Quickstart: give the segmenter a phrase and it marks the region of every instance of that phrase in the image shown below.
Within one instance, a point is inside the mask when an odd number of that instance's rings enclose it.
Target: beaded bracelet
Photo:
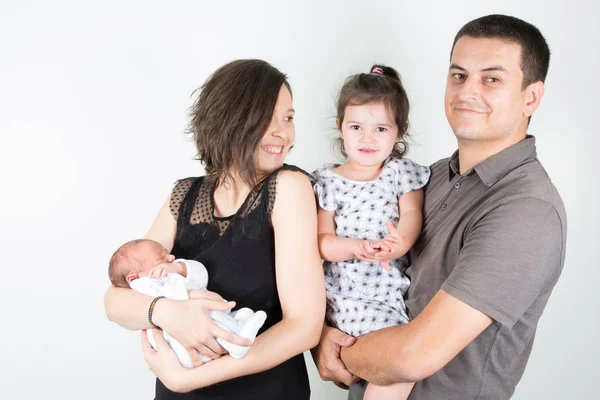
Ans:
[[[149,307],[148,312],[148,320],[149,322],[155,329],[162,330],[161,328],[153,323],[152,318],[153,313],[155,305],[159,299],[165,298],[165,296],[158,296],[153,299]]]

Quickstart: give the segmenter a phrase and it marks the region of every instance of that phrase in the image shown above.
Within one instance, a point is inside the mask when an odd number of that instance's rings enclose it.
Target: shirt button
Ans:
[[[460,186],[461,185],[460,182],[456,182],[454,186],[457,190]]]
[[[444,204],[441,206],[441,210],[444,211],[447,209],[447,204]]]

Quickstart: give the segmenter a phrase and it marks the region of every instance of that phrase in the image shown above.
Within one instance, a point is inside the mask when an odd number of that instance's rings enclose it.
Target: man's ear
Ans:
[[[526,117],[530,117],[539,106],[545,90],[544,83],[541,81],[532,83],[525,88],[525,92],[526,100],[523,111],[523,115]]]

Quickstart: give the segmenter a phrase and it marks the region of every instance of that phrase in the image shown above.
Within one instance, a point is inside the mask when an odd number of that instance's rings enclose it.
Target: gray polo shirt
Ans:
[[[410,252],[412,263],[406,271],[412,282],[406,297],[406,303],[411,319],[420,313],[440,289],[488,315],[495,321],[442,369],[430,377],[416,384],[410,396],[411,400],[509,399],[523,374],[531,350],[538,321],[564,265],[566,234],[566,215],[562,200],[536,156],[535,137],[529,137],[484,161],[463,175],[459,173],[457,152],[449,159],[443,159],[432,165],[430,181],[425,189],[423,234]],[[354,385],[349,398],[356,399],[362,398],[360,385]]]

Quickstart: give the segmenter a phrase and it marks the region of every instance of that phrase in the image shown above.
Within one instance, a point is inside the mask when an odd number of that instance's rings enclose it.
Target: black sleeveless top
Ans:
[[[259,183],[249,194],[237,213],[229,217],[221,218],[214,216],[214,197],[215,181],[204,177],[183,179],[177,182],[171,197],[171,211],[177,220],[176,239],[172,254],[178,258],[198,260],[207,268],[209,277],[208,290],[218,293],[225,299],[236,301],[236,308],[247,307],[255,311],[264,310],[268,316],[259,334],[283,319],[276,285],[274,233],[270,218],[275,199],[277,174],[282,170],[303,171],[294,166],[284,165]],[[309,382],[303,355],[300,354],[267,371],[230,380],[182,394],[171,392],[157,379],[155,400],[194,399],[284,399],[289,400],[310,398]]]

